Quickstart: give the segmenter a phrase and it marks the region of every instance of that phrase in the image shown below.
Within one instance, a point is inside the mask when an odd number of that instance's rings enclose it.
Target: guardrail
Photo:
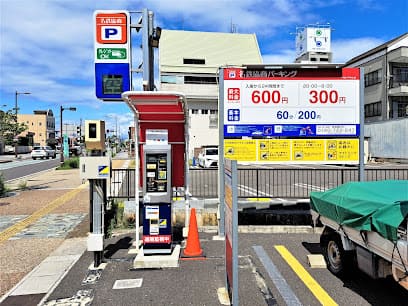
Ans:
[[[300,199],[309,198],[310,191],[323,191],[337,186],[350,181],[358,181],[358,168],[323,169],[263,168],[240,168],[238,171],[238,198],[260,198],[277,199],[281,198],[290,199]],[[190,183],[189,190],[192,196],[199,199],[208,198],[218,198],[218,169],[190,168]],[[110,198],[125,198],[130,199],[134,198],[135,182],[135,173],[134,169],[112,169]],[[388,179],[408,180],[408,169],[393,169],[395,168],[369,169],[365,168],[365,181],[372,181]]]

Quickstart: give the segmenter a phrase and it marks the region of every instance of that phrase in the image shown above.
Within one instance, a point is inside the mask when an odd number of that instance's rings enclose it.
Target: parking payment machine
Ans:
[[[143,147],[143,156],[144,160],[143,179],[143,252],[146,254],[164,254],[171,253],[172,238],[171,211],[172,188],[171,187],[171,146],[158,142],[147,143]],[[161,131],[151,131],[154,135]]]

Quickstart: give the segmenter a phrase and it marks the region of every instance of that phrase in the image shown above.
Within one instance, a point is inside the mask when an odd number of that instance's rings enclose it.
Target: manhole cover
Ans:
[[[124,279],[115,281],[113,288],[114,289],[125,289],[136,288],[140,288],[142,285],[143,279],[141,278],[137,279]]]

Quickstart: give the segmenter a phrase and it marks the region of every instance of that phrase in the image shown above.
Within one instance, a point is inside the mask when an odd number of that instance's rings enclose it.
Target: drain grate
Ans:
[[[113,289],[125,289],[136,288],[140,288],[142,285],[143,279],[141,278],[137,279],[128,279],[116,280],[114,284]]]

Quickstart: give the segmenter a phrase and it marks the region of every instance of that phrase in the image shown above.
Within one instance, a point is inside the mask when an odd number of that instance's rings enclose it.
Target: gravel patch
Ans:
[[[3,242],[0,246],[0,264],[1,268],[0,273],[0,297],[8,291],[14,286],[27,274],[36,266],[41,262],[65,240],[58,238],[49,239],[28,239],[10,240]]]

